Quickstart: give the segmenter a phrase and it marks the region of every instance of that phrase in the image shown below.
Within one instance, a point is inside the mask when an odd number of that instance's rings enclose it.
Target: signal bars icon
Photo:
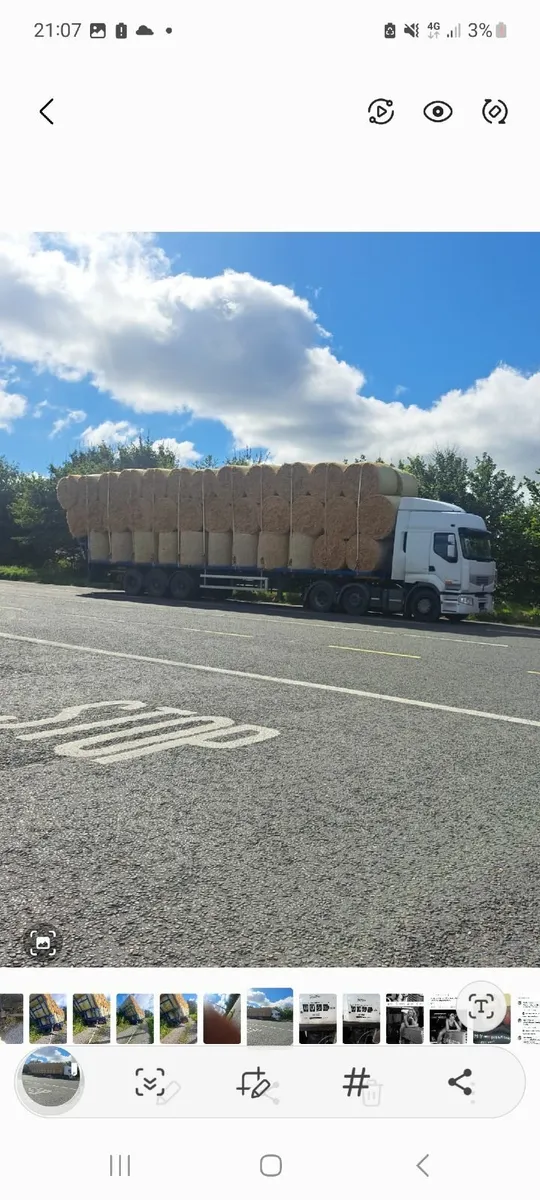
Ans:
[[[457,24],[447,35],[447,37],[452,38],[461,38],[461,24]]]

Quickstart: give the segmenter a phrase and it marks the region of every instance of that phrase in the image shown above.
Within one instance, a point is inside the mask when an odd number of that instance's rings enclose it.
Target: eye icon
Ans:
[[[431,121],[437,123],[441,123],[449,119],[453,114],[453,109],[449,103],[441,101],[433,101],[426,105],[423,111],[426,118]]]

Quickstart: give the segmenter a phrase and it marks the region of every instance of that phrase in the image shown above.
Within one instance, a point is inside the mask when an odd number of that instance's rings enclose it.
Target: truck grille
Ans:
[[[470,579],[471,584],[477,586],[488,586],[494,582],[494,575],[481,575],[471,574]]]

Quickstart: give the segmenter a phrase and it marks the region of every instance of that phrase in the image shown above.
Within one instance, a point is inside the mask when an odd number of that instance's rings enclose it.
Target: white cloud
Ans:
[[[49,435],[51,438],[71,425],[84,422],[87,418],[86,412],[82,410],[68,410],[65,417],[57,419],[53,424],[51,432]]]
[[[405,385],[397,384],[394,390],[394,398],[398,399],[402,395],[408,392],[409,389]]]
[[[28,403],[25,397],[5,390],[5,381],[0,380],[0,428],[11,433],[13,426],[13,422],[25,416],[28,408]]]
[[[103,442],[118,444],[124,444],[134,439],[140,431],[128,421],[120,421],[116,422],[108,420],[95,427],[89,426],[81,433],[80,440],[84,447],[88,448],[97,446]]]
[[[454,445],[471,459],[486,448],[500,465],[519,475],[536,470],[540,437],[540,372],[528,374],[517,369],[519,364],[495,364],[485,377],[433,399],[429,409],[417,408],[411,391],[406,405],[397,396],[390,400],[365,393],[365,377],[359,367],[338,358],[310,303],[290,288],[231,271],[210,279],[171,274],[170,264],[151,238],[127,234],[61,236],[0,235],[0,353],[69,380],[86,380],[138,414],[182,412],[223,422],[237,446],[266,446],[274,459],[319,459],[381,455],[394,460],[410,452],[430,453],[436,446]],[[101,437],[128,440],[139,431],[127,421],[107,423],[85,431],[86,445]],[[362,355],[362,331],[360,327],[358,355]]]
[[[195,448],[194,443],[190,441],[179,441],[170,437],[156,440],[152,444],[154,449],[162,448],[173,453],[179,466],[185,466],[200,460],[202,456]]]

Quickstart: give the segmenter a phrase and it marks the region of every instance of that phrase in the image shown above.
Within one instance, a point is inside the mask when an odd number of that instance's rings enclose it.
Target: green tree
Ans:
[[[415,476],[419,484],[419,496],[426,498],[440,500],[467,508],[469,501],[469,488],[468,484],[469,470],[467,459],[458,453],[456,448],[438,449],[429,456],[414,455],[405,460],[399,461],[398,469],[409,471]]]
[[[5,456],[0,456],[0,562],[6,565],[11,565],[22,562],[24,558],[21,547],[14,540],[17,530],[15,519],[12,512],[12,506],[17,496],[21,486],[21,482],[24,477],[17,466],[8,462]]]

